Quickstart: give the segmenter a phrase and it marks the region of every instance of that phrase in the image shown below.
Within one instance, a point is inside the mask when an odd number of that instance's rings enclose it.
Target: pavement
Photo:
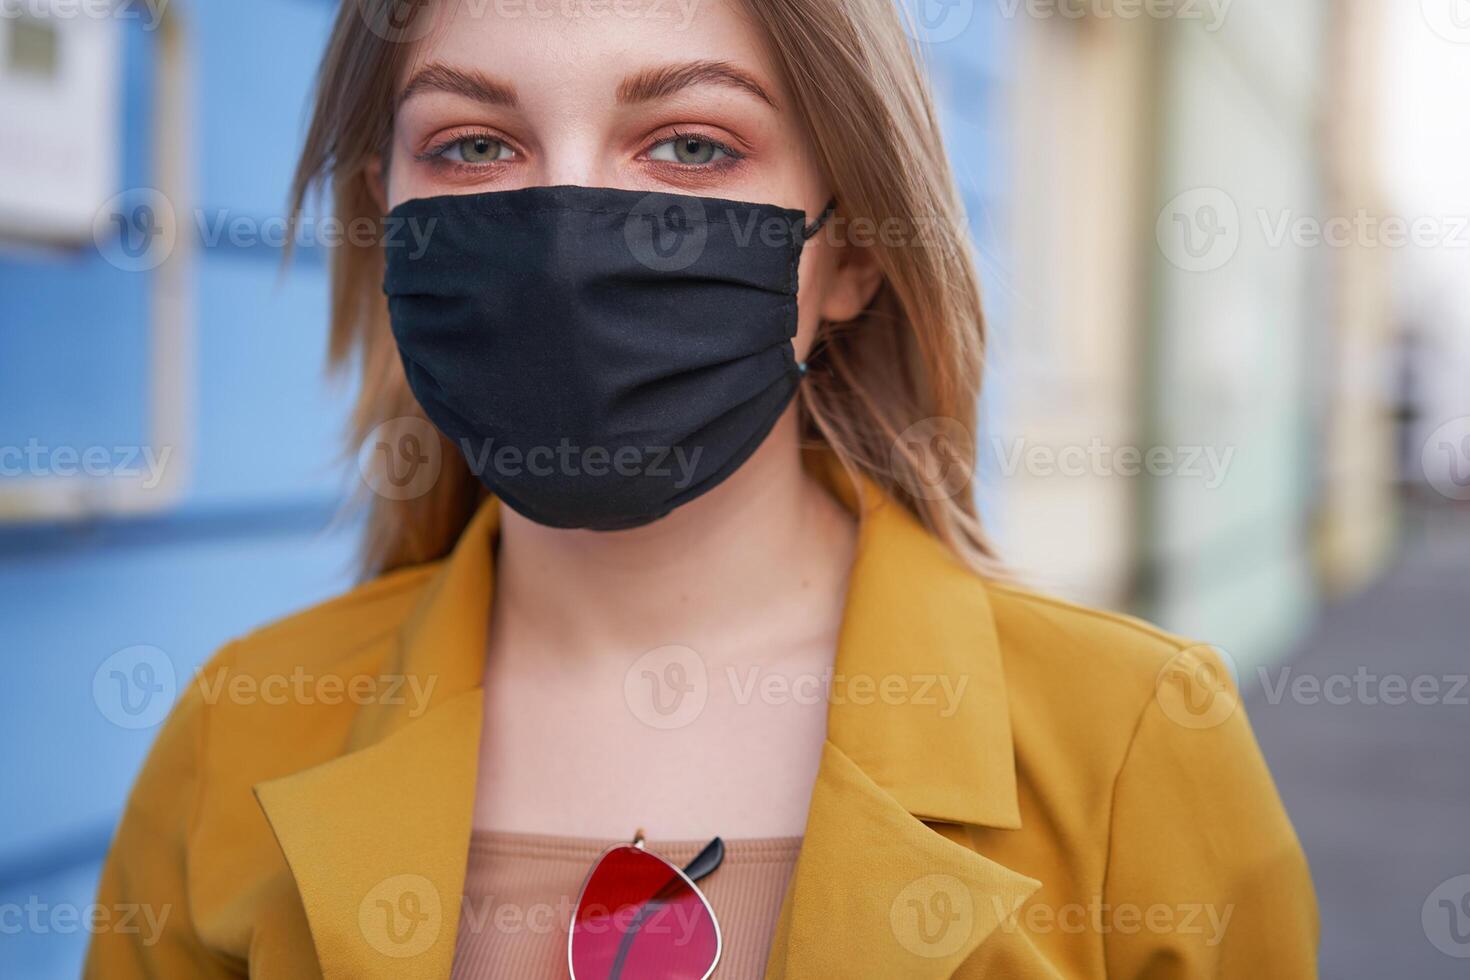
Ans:
[[[1321,977],[1331,980],[1432,980],[1470,977],[1470,676],[1470,510],[1442,507],[1410,513],[1403,552],[1383,577],[1362,592],[1328,607],[1316,627],[1288,660],[1266,671],[1267,685],[1258,677],[1242,678],[1248,713],[1309,859],[1320,902],[1322,925]]]

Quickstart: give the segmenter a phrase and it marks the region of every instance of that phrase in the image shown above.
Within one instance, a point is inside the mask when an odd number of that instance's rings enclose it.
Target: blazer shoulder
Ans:
[[[1010,585],[989,586],[1018,759],[1028,780],[1049,785],[1035,790],[1039,796],[1082,800],[1056,820],[1064,826],[1070,818],[1080,827],[1097,818],[1099,801],[1113,800],[1123,786],[1170,783],[1167,792],[1188,792],[1192,770],[1226,769],[1241,775],[1241,791],[1253,793],[1273,822],[1284,822],[1244,713],[1228,661],[1209,645],[1185,639],[1134,617],[1097,610]],[[1207,800],[1182,801],[1175,811],[1197,821],[1224,813]],[[1130,811],[1121,821],[1131,828],[1141,823]],[[1131,769],[1136,778],[1126,782],[1123,775]]]
[[[986,582],[1011,698],[1057,706],[1087,704],[1092,712],[1129,728],[1156,697],[1160,686],[1182,667],[1192,672],[1196,663],[1219,660],[1211,646],[1174,634],[1136,617],[1084,606],[1012,584]]]
[[[1124,613],[1086,606],[1019,585],[987,580],[986,585],[999,633],[1013,642],[1052,641],[1062,636],[1082,645],[1090,655],[1106,659],[1110,665],[1155,671],[1179,651],[1198,646],[1194,641],[1165,630],[1145,620]]]
[[[264,780],[288,774],[338,755],[364,701],[390,689],[376,686],[355,694],[349,683],[359,678],[374,682],[394,647],[392,640],[429,586],[437,563],[398,570],[358,586],[338,596],[258,628],[224,645],[194,676],[174,713],[189,721],[161,734],[154,748],[182,739],[192,742],[201,785],[195,800],[201,828],[230,827],[229,818],[220,816],[249,803],[251,787]],[[398,687],[395,696],[407,696]]]
[[[417,605],[441,561],[397,570],[363,583],[339,595],[259,627],[229,642],[215,659],[228,661],[237,669],[272,670],[284,664],[287,668],[313,669],[326,672],[356,658],[357,653],[395,632]]]

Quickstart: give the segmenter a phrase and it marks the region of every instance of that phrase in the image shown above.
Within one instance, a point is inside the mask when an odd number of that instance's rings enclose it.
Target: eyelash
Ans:
[[[469,140],[480,139],[489,140],[509,146],[513,154],[519,155],[519,151],[510,142],[491,132],[480,130],[468,130],[453,133],[427,147],[424,151],[416,156],[417,160],[434,166],[462,170],[483,172],[490,167],[507,161],[493,161],[489,163],[471,164],[448,160],[445,156],[450,149]]]
[[[485,139],[504,144],[518,157],[521,153],[507,140],[491,132],[480,130],[468,130],[451,134],[432,144],[415,157],[419,161],[437,167],[458,171],[483,174],[489,169],[511,161],[496,161],[474,164],[448,160],[445,156],[450,149],[468,140]],[[675,142],[691,140],[709,144],[725,155],[719,159],[707,164],[684,164],[668,161],[648,161],[660,167],[675,169],[684,173],[713,172],[737,165],[744,159],[744,154],[723,142],[700,133],[672,129],[669,136],[653,141],[641,153],[645,155],[657,147]]]

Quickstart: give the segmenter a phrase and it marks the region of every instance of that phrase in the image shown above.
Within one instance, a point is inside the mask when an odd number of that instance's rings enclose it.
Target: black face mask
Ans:
[[[420,252],[388,247],[385,283],[392,325],[411,388],[431,421],[462,450],[473,471],[497,497],[529,519],[554,527],[614,530],[647,524],[721,483],[756,450],[791,401],[803,371],[794,357],[799,257],[826,215],[807,228],[801,212],[770,206],[660,193],[559,186],[410,201],[393,210],[389,223],[432,229]]]

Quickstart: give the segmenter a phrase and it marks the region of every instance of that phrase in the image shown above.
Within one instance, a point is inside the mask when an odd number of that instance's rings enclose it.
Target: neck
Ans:
[[[652,524],[623,532],[547,529],[505,508],[499,540],[491,637],[493,647],[561,652],[575,656],[676,644],[760,644],[766,624],[799,624],[812,635],[836,635],[855,543],[856,520],[802,467],[795,413],[789,411],[757,452],[724,483]],[[788,645],[774,636],[772,650]]]

